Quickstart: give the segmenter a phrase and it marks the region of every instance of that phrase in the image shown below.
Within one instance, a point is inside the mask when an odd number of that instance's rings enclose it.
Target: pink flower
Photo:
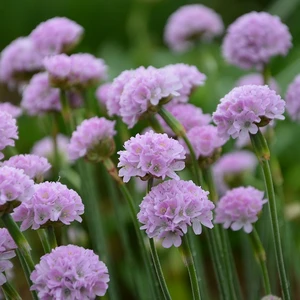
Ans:
[[[300,75],[299,75],[295,77],[293,81],[288,87],[286,95],[286,109],[292,120],[296,121],[300,121],[300,97],[299,92],[300,94]]]
[[[96,91],[96,97],[99,102],[100,103],[106,106],[108,101],[110,90],[112,86],[112,83],[105,83],[98,87],[98,89]]]
[[[22,113],[22,109],[19,107],[14,105],[9,102],[3,102],[1,103],[0,104],[0,111],[5,112],[6,112],[12,116],[14,118],[18,118]]]

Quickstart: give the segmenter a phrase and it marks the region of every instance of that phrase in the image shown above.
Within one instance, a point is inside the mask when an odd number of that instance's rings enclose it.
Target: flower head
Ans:
[[[249,134],[247,133],[256,134],[258,130],[258,126],[264,126],[274,119],[284,119],[283,113],[284,113],[285,102],[281,98],[275,91],[270,90],[268,86],[247,85],[235,88],[223,98],[221,100],[216,111],[213,115],[213,120],[217,126],[218,130],[218,134],[222,137],[227,138],[231,136],[235,138],[239,137],[244,140]]]
[[[175,179],[179,179],[179,176],[174,172],[184,169],[185,165],[184,161],[185,157],[185,151],[182,145],[178,141],[168,137],[167,134],[158,134],[151,131],[142,135],[138,134],[136,136],[125,142],[124,146],[125,150],[117,152],[120,154],[118,167],[120,167],[119,175],[122,177],[124,182],[128,182],[131,177],[139,176],[140,177],[151,176],[157,178],[162,178],[169,177]]]
[[[175,51],[182,52],[187,50],[193,46],[193,44],[199,40],[210,40],[214,37],[220,35],[223,31],[223,23],[221,18],[216,12],[209,8],[203,5],[197,4],[193,4],[191,5],[186,5],[181,7],[170,16],[167,22],[165,29],[164,37],[165,41],[170,48]]]
[[[49,224],[54,224],[61,223],[68,225],[75,220],[81,223],[82,219],[80,216],[85,211],[80,196],[73,190],[58,182],[43,182],[45,183],[36,184],[33,196],[28,200],[23,202],[14,210],[13,217],[15,221],[22,222],[21,229],[23,231],[31,227],[32,229],[36,230],[41,227],[45,227]]]
[[[239,17],[234,23],[229,26],[228,30],[223,42],[223,55],[228,62],[241,68],[248,69],[254,67],[262,69],[264,65],[268,63],[273,56],[282,55],[286,55],[291,47],[291,35],[286,25],[282,23],[279,17],[271,15],[265,12],[251,12]]]
[[[253,228],[252,223],[255,223],[258,219],[258,215],[261,210],[263,206],[267,201],[264,197],[264,192],[258,190],[252,187],[240,187],[227,191],[226,193],[219,201],[217,205],[216,212],[215,223],[222,223],[224,228],[230,228],[235,231],[242,229],[247,233],[251,232]]]
[[[22,169],[26,175],[28,175],[31,179],[35,179],[39,180],[42,179],[44,174],[50,170],[51,166],[46,158],[31,154],[24,154],[26,155],[20,154],[22,155],[17,155],[10,157],[7,161],[3,161],[2,166],[6,166],[13,167],[18,169]]]
[[[6,112],[12,116],[14,118],[18,118],[22,113],[22,109],[19,107],[14,105],[9,102],[3,102],[1,103],[0,104],[0,111],[5,112]]]
[[[115,121],[110,121],[104,118],[93,117],[93,118],[85,120],[81,123],[73,133],[70,141],[69,148],[69,157],[74,160],[85,156],[91,160],[101,160],[112,155],[115,149],[115,145],[113,140],[113,136],[117,133],[114,129]]]
[[[156,238],[162,240],[163,247],[168,248],[172,246],[179,247],[181,244],[181,236],[187,233],[188,226],[192,226],[193,230],[195,234],[201,234],[203,225],[209,228],[213,228],[212,220],[213,216],[212,211],[215,206],[212,202],[207,199],[208,192],[204,191],[201,187],[195,185],[192,181],[174,180],[168,180],[152,188],[150,192],[145,196],[140,206],[140,211],[138,215],[139,222],[144,225],[140,229],[145,229],[149,238]]]
[[[19,138],[18,137],[18,129],[16,123],[16,121],[9,113],[0,111],[0,133],[1,131],[0,138],[0,150],[2,150],[8,146],[14,146],[15,144],[14,140]],[[1,160],[4,156],[2,152],[0,152],[0,158]]]
[[[73,245],[56,247],[52,252],[41,257],[40,263],[35,266],[35,268],[30,277],[33,283],[31,290],[36,290],[38,294],[39,299],[43,300],[50,299],[94,299],[98,296],[104,296],[108,287],[109,277],[108,270],[106,266],[92,250]]]
[[[300,75],[298,75],[288,87],[286,95],[286,107],[287,111],[291,118],[291,119],[295,121],[300,120]]]
[[[4,272],[13,267],[12,263],[8,260],[16,256],[14,249],[18,248],[17,247],[15,243],[6,228],[0,228],[0,288],[6,281],[6,277],[4,273]]]
[[[46,70],[49,74],[49,78],[52,86],[61,88],[68,89],[72,87],[79,88],[86,88],[90,86],[98,83],[106,78],[107,67],[102,59],[99,59],[90,54],[86,53],[80,53],[69,56],[65,54],[60,54],[44,58],[44,65]]]
[[[82,26],[71,20],[67,18],[63,17],[55,17],[39,24],[31,33],[30,36],[38,50],[43,54],[43,56],[58,54],[63,52],[67,52],[71,50],[78,44],[82,37],[84,30]]]
[[[269,295],[265,296],[262,298],[260,299],[263,300],[282,300],[282,298],[272,295]]]
[[[107,104],[110,91],[112,84],[113,83],[105,83],[98,87],[96,91],[96,97],[99,102],[100,103],[106,106]]]

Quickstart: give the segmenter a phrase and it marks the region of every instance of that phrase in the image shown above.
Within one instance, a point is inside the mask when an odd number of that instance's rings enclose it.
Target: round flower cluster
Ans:
[[[101,160],[112,155],[115,149],[113,137],[116,133],[114,129],[115,121],[110,121],[104,118],[93,117],[93,118],[85,120],[81,123],[73,133],[70,141],[69,148],[69,158],[75,160],[81,157],[87,156],[88,159],[95,160]]]
[[[265,296],[262,298],[260,299],[263,300],[282,300],[282,298],[272,295],[269,295]]]
[[[9,102],[3,102],[1,103],[0,104],[0,111],[2,112],[6,112],[12,116],[14,118],[18,118],[22,113],[22,109],[19,107],[14,105]]]
[[[214,164],[213,168],[213,172],[217,187],[220,193],[223,194],[229,189],[228,182],[230,183],[232,181],[237,182],[237,178],[241,178],[244,173],[248,172],[253,173],[257,165],[258,161],[256,157],[253,153],[249,151],[244,150],[242,151],[237,151],[225,154]]]
[[[98,296],[104,296],[108,287],[109,277],[108,270],[106,266],[92,250],[73,245],[56,247],[52,252],[41,257],[40,263],[35,266],[35,268],[30,277],[33,283],[31,290],[36,290],[38,294],[39,299],[94,299]]]
[[[219,136],[226,138],[231,137],[244,139],[248,137],[248,133],[256,134],[258,130],[258,126],[264,126],[274,119],[284,119],[283,113],[284,113],[285,102],[281,98],[275,91],[269,89],[268,86],[247,85],[235,88],[223,98],[221,99],[221,103],[217,106],[217,110],[213,115],[213,120],[217,126]]]
[[[67,89],[72,87],[81,88],[85,88],[92,85],[96,84],[100,81],[105,79],[107,75],[107,67],[102,59],[99,59],[90,54],[86,53],[79,53],[68,56],[65,54],[61,54],[48,57],[44,58],[44,65],[46,70],[49,74],[49,78],[52,85],[56,87]]]
[[[264,80],[262,74],[258,73],[252,73],[243,76],[239,78],[235,85],[237,87],[247,85],[264,85]],[[271,78],[268,85],[270,89],[271,89],[278,93],[280,92],[280,88],[279,88],[278,84],[274,78]]]
[[[182,145],[178,141],[168,137],[167,134],[158,134],[151,131],[142,135],[138,134],[136,136],[125,142],[124,146],[125,150],[117,152],[120,155],[118,167],[120,167],[119,175],[122,177],[124,182],[128,182],[131,177],[138,176],[142,178],[146,176],[151,176],[164,179],[167,176],[174,179],[179,179],[179,176],[174,172],[184,169],[185,165],[184,161],[185,157],[185,151]]]
[[[34,182],[25,174],[23,170],[7,166],[2,166],[4,167],[0,167],[0,212],[2,212],[11,209],[6,206],[10,204],[7,202],[12,202],[16,201],[21,202],[29,200],[32,196],[34,192]],[[14,207],[14,203],[10,203],[13,205]]]
[[[175,103],[171,102],[165,105],[165,109],[167,110],[182,124],[186,131],[188,131],[196,126],[201,126],[208,125],[211,121],[211,114],[204,114],[201,108],[195,106],[195,105],[187,103]],[[175,136],[174,132],[171,129],[162,118],[158,115],[158,119],[165,132],[170,136]]]
[[[0,287],[6,282],[6,278],[4,272],[13,267],[12,263],[8,260],[16,256],[14,249],[18,248],[17,247],[15,243],[6,228],[0,228]]]
[[[73,190],[58,182],[43,182],[45,183],[36,184],[33,196],[26,201],[23,201],[20,206],[17,207],[12,215],[15,221],[22,222],[20,229],[23,231],[31,227],[32,229],[36,230],[42,227],[46,227],[49,223],[51,224],[62,223],[68,225],[75,220],[81,223],[82,219],[80,216],[84,213],[84,208],[80,196]]]
[[[216,212],[215,223],[221,223],[225,229],[230,228],[235,231],[242,229],[247,233],[250,233],[253,229],[252,223],[256,222],[259,218],[257,216],[262,209],[263,205],[268,201],[262,197],[264,197],[264,192],[258,190],[252,187],[240,187],[227,191],[226,193],[219,201],[217,205]]]
[[[286,95],[286,107],[287,111],[291,118],[295,121],[300,120],[300,75],[298,75],[288,87]]]
[[[31,75],[39,71],[43,68],[42,62],[43,58],[37,50],[34,45],[31,39],[27,37],[20,37],[7,46],[1,53],[0,64],[0,80],[5,83],[10,87],[16,87],[18,83],[22,83],[27,82]]]
[[[187,50],[193,46],[193,44],[199,40],[210,40],[214,37],[220,35],[223,31],[223,23],[221,18],[216,12],[209,8],[203,5],[197,4],[190,5],[186,5],[181,7],[170,16],[167,22],[164,35],[165,41],[170,48],[175,51],[182,52]]]
[[[193,230],[195,234],[201,234],[203,225],[209,228],[213,228],[212,220],[213,216],[212,211],[215,207],[213,203],[207,199],[208,192],[204,191],[201,187],[197,186],[191,181],[184,181],[168,180],[152,188],[150,192],[145,196],[140,206],[140,211],[138,214],[139,223],[145,224],[140,229],[145,229],[149,238],[156,238],[162,240],[163,247],[168,248],[172,246],[179,247],[181,244],[181,236],[187,233],[188,226],[192,226]]]
[[[3,162],[1,166],[6,166],[13,167],[18,169],[22,169],[26,175],[27,175],[32,179],[42,180],[44,174],[50,170],[51,166],[46,158],[31,154],[24,154],[26,155],[20,154],[22,155],[16,155],[9,158],[9,160]]]
[[[206,81],[206,76],[197,69],[197,67],[181,63],[177,63],[179,64],[169,65],[163,68],[165,70],[178,77],[182,85],[182,87],[178,90],[179,96],[176,96],[172,98],[172,103],[173,101],[180,102],[188,102],[190,96],[192,92],[196,87],[204,85],[205,79]]]
[[[274,56],[287,54],[292,45],[291,40],[291,35],[286,25],[282,23],[278,16],[273,16],[265,12],[251,12],[240,17],[232,24],[229,27],[223,43],[223,55],[228,62],[241,68],[248,69],[254,67],[262,69],[264,65],[268,63],[270,59]]]
[[[96,97],[98,100],[100,104],[102,104],[106,106],[108,101],[109,94],[112,83],[105,83],[97,88],[96,93]]]
[[[0,133],[1,131],[0,138],[0,150],[2,150],[8,146],[14,146],[15,144],[14,139],[18,139],[18,129],[16,124],[16,120],[8,113],[0,111]],[[0,158],[1,160],[4,156],[2,152],[0,152]]]
[[[63,17],[55,17],[39,24],[31,33],[30,36],[38,50],[45,56],[50,55],[66,52],[71,50],[78,44],[82,37],[84,30],[82,26],[71,20],[67,18]]]

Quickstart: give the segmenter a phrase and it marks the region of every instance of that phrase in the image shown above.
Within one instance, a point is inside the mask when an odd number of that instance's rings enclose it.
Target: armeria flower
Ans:
[[[110,156],[114,153],[115,147],[113,136],[117,133],[114,129],[115,121],[110,121],[104,118],[93,117],[93,118],[85,120],[81,123],[73,133],[70,141],[69,148],[69,157],[74,160],[82,157],[86,157],[91,160],[101,160]]]
[[[222,137],[227,138],[231,136],[235,138],[239,137],[243,139],[247,138],[248,133],[256,134],[258,130],[258,126],[264,126],[274,119],[278,119],[283,120],[284,118],[283,114],[284,112],[285,103],[275,91],[271,90],[266,86],[247,85],[235,88],[223,98],[221,100],[216,111],[213,115],[213,120],[218,128],[218,134]]]
[[[74,87],[75,88],[86,88],[90,86],[98,83],[102,80],[106,79],[107,74],[107,67],[102,59],[99,59],[90,54],[86,53],[79,53],[68,56],[65,54],[61,54],[48,57],[44,58],[44,65],[46,70],[49,74],[50,81],[52,86],[67,89]]]
[[[9,102],[3,102],[1,103],[0,104],[0,111],[2,112],[6,112],[10,114],[13,118],[18,118],[22,113],[22,109],[19,107],[14,105]]]
[[[247,85],[264,85],[264,80],[262,74],[258,73],[252,73],[243,76],[239,78],[237,82],[235,84],[236,87]],[[271,89],[278,93],[280,92],[280,89],[276,80],[272,77],[269,81],[268,85],[270,89]]]
[[[34,192],[34,182],[25,174],[23,170],[7,166],[2,166],[4,167],[0,167],[0,213],[10,212],[12,208],[19,204],[21,202],[29,200],[32,196]]]
[[[20,37],[7,46],[1,53],[0,64],[0,80],[5,83],[10,87],[15,87],[19,84],[22,84],[27,82],[33,74],[39,71],[43,68],[42,62],[43,58],[37,50],[34,45],[31,39],[27,37]]]
[[[68,225],[75,220],[81,223],[82,219],[80,216],[84,213],[84,208],[80,196],[73,190],[58,182],[43,182],[45,183],[36,184],[33,196],[28,200],[22,202],[20,206],[17,207],[12,215],[15,221],[22,222],[20,229],[23,231],[31,227],[34,230],[45,227],[50,224],[63,224]]]
[[[105,105],[106,107],[108,100],[110,91],[112,84],[113,83],[107,83],[103,84],[97,88],[96,93],[95,95],[99,103]]]
[[[9,260],[14,257],[16,256],[14,249],[18,248],[17,247],[15,243],[6,228],[0,228],[0,287],[7,281],[4,272],[5,272],[13,267],[13,265]]]
[[[293,44],[291,42],[292,37],[287,26],[283,24],[278,16],[274,16],[264,12],[251,12],[240,17],[232,24],[229,27],[223,42],[223,55],[228,62],[241,68],[248,69],[254,67],[262,69],[264,65],[268,63],[273,56],[282,55],[286,55]]]
[[[67,18],[63,17],[55,17],[39,24],[31,33],[30,36],[33,41],[35,45],[38,49],[44,56],[67,52],[71,50],[78,44],[82,37],[84,30],[82,26],[71,20]]]
[[[16,120],[9,114],[5,112],[0,111],[0,151],[7,147],[8,146],[14,146],[15,144],[15,139],[18,139],[18,129],[16,124]],[[0,152],[0,158],[1,160],[4,156],[2,152]]]
[[[243,150],[224,154],[213,166],[213,173],[216,183],[216,185],[220,193],[223,194],[231,187],[231,184],[242,184],[241,180],[245,173],[252,173],[255,171],[258,161],[255,155],[249,151]]]
[[[188,131],[196,126],[201,126],[208,125],[212,119],[210,114],[204,114],[201,108],[195,106],[195,105],[187,103],[174,103],[172,101],[164,106],[166,110],[167,110],[182,124],[186,131]],[[174,132],[171,129],[159,115],[158,119],[164,130],[169,136],[175,136]]]
[[[3,161],[2,166],[6,166],[13,167],[18,169],[22,169],[26,175],[27,175],[32,179],[40,180],[43,178],[44,174],[50,170],[51,166],[46,158],[31,154],[24,154],[26,155],[20,154],[22,155],[17,155],[10,157],[7,161]]]
[[[60,92],[59,88],[54,88],[50,86],[49,81],[49,77],[47,73],[38,73],[32,77],[30,83],[26,87],[23,92],[22,98],[21,105],[26,111],[30,115],[38,115],[49,112],[54,111],[61,111]],[[76,107],[80,106],[82,102],[82,98],[79,94],[72,91],[68,91],[66,96],[72,107]]]
[[[288,87],[286,95],[286,109],[292,120],[296,121],[300,120],[300,94],[299,96],[300,90],[300,75],[298,75]]]
[[[124,182],[128,182],[131,177],[138,176],[142,178],[151,176],[157,178],[162,178],[169,177],[175,179],[179,179],[179,176],[174,172],[184,169],[185,165],[184,161],[185,157],[185,151],[182,145],[178,141],[168,137],[167,134],[158,134],[151,131],[142,135],[138,134],[136,136],[125,142],[124,146],[125,150],[117,152],[120,154],[118,167],[120,167],[119,175],[122,177]]]
[[[163,69],[168,71],[172,74],[178,77],[182,85],[182,87],[177,91],[180,95],[172,98],[172,102],[176,101],[177,102],[188,102],[189,98],[193,91],[195,89],[199,86],[203,86],[206,79],[206,76],[198,70],[196,66],[193,66],[181,63],[177,63],[179,64],[169,65],[163,68]]]
[[[247,233],[250,233],[253,229],[253,225],[258,219],[258,215],[262,209],[263,205],[268,201],[264,199],[264,192],[258,190],[254,188],[249,186],[250,187],[241,187],[237,188],[227,191],[225,195],[220,199],[217,205],[216,212],[215,223],[221,223],[225,229],[230,228],[235,231],[242,229]]]
[[[212,220],[213,216],[212,211],[215,207],[213,203],[209,201],[207,196],[209,193],[205,191],[200,187],[195,185],[192,181],[184,181],[168,180],[152,188],[150,192],[145,196],[140,206],[140,211],[138,214],[139,223],[145,224],[140,229],[145,229],[149,238],[156,238],[162,241],[163,247],[168,248],[172,246],[179,247],[181,244],[181,237],[188,232],[188,226],[192,227],[195,234],[201,234],[203,225],[209,228],[213,228]]]
[[[33,283],[31,290],[36,290],[38,294],[39,299],[43,300],[50,299],[72,299],[76,300],[83,299],[94,299],[98,296],[104,296],[108,288],[109,276],[107,267],[92,250],[73,245],[56,247],[52,252],[41,257],[40,263],[35,266],[35,268],[30,277]]]
[[[269,295],[265,296],[262,298],[260,299],[263,300],[282,300],[282,298],[272,295]]]
[[[197,4],[193,4],[191,5],[186,5],[181,7],[170,16],[166,24],[164,36],[165,41],[170,48],[175,51],[182,52],[191,48],[194,44],[196,42],[200,40],[210,40],[214,37],[220,35],[223,31],[223,23],[221,17],[213,10],[203,5]]]

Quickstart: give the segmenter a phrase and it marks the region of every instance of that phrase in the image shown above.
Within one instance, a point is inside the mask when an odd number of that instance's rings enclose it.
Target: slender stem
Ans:
[[[62,109],[62,111],[61,111],[64,121],[66,128],[68,134],[71,134],[73,129],[75,128],[74,120],[73,119],[71,110],[69,102],[66,95],[66,91],[64,90],[60,90],[60,98]]]
[[[54,158],[53,162],[54,176],[57,176],[59,173],[61,165],[60,158],[59,150],[58,147],[58,143],[57,139],[59,130],[58,117],[58,113],[56,112],[54,112],[52,118],[52,138],[53,142]]]
[[[50,225],[50,226],[47,227],[46,230],[49,241],[49,243],[52,249],[56,248],[57,247],[57,243],[54,227]]]
[[[161,125],[158,121],[155,115],[151,115],[148,119],[149,122],[151,126],[154,130],[155,132],[160,133],[164,133],[164,130]]]
[[[264,85],[268,85],[271,78],[271,71],[268,65],[266,64],[264,67],[262,72],[263,80]]]
[[[40,229],[38,230],[37,230],[39,238],[42,244],[43,249],[45,253],[50,253],[51,251],[52,250],[47,237],[47,233],[46,233],[45,229]]]
[[[6,282],[1,286],[4,293],[6,299],[11,300],[22,300],[22,299],[18,293],[12,285],[8,282]]]
[[[257,259],[261,269],[263,277],[263,280],[265,292],[266,295],[271,295],[271,289],[269,277],[266,262],[266,254],[264,248],[257,232],[255,228],[254,228],[252,232],[248,235],[251,241],[256,259]]]

